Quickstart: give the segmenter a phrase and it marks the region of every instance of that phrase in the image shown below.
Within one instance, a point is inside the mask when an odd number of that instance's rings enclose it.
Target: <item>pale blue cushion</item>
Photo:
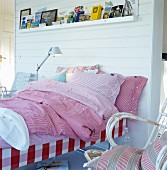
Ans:
[[[66,82],[66,71],[65,71],[58,73],[52,77],[50,78],[53,80],[61,82]]]

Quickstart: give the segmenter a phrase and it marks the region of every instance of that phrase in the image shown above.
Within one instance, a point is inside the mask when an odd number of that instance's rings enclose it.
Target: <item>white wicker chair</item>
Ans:
[[[11,90],[6,90],[8,89],[4,86],[2,86],[0,87],[2,90],[1,99],[5,98],[9,98],[12,97],[13,94],[18,90],[23,88],[27,83],[31,81],[32,74],[31,73],[17,72],[15,76],[15,77]]]
[[[158,149],[156,151],[157,156],[154,157],[155,162],[151,165],[153,169],[160,170],[167,170],[167,142],[166,144],[167,137],[166,133],[163,132],[167,130],[167,113],[165,113],[165,110],[167,106],[167,99],[166,99],[163,105],[156,122],[137,116],[133,115],[132,114],[123,112],[114,114],[108,121],[107,125],[106,126],[106,134],[110,144],[111,144],[112,148],[102,153],[102,155],[97,157],[93,159],[86,159],[89,161],[83,165],[83,166],[93,170],[96,169],[100,169],[115,170],[115,166],[118,169],[125,170],[129,170],[129,164],[131,167],[131,169],[141,169],[142,158],[146,163],[147,169],[152,170],[149,165],[148,167],[147,157],[147,153],[151,153],[150,152],[150,149],[155,148],[159,148],[159,152]],[[154,126],[150,136],[145,146],[141,149],[125,146],[117,146],[117,145],[114,141],[111,134],[116,123],[125,118],[128,118],[136,120],[135,124],[138,121],[142,121],[146,123],[150,124]],[[159,145],[161,143],[157,143],[164,139],[165,139],[163,145]],[[90,153],[86,153],[87,156]],[[133,155],[135,157],[132,157],[132,153]],[[152,151],[151,151],[152,154],[154,152]],[[156,144],[158,144],[158,145],[157,147]],[[165,147],[164,145],[165,142]]]
[[[163,132],[167,130],[167,113],[165,112],[167,105],[167,99],[166,99],[161,109],[158,117],[156,122],[155,122],[151,120],[147,119],[137,116],[133,115],[129,113],[121,112],[123,113],[117,113],[111,117],[108,121],[106,128],[107,137],[112,147],[118,146],[117,145],[114,141],[112,137],[112,135],[110,135],[116,123],[120,120],[124,118],[128,118],[139,121],[142,121],[146,123],[150,124],[154,126],[150,136],[146,144],[143,148],[143,150],[147,148],[156,138],[161,136],[163,133]],[[161,150],[157,158],[156,163],[156,170],[161,170],[159,169],[166,170],[167,170],[167,161],[162,165],[163,160],[167,155],[167,143]]]

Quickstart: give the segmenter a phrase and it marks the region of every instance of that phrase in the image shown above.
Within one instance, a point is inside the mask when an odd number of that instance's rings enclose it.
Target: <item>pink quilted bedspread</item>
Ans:
[[[48,79],[29,83],[29,85],[24,89],[16,93],[13,98],[0,101],[0,107],[8,108],[20,114],[24,119],[27,125],[30,135],[36,134],[41,135],[49,134],[53,136],[62,135],[66,137],[79,138],[85,141],[90,140],[92,136],[96,136],[95,134],[99,132],[104,126],[104,118],[108,117],[112,114],[116,113],[118,111],[111,102],[106,98],[98,93],[87,88],[72,84],[53,81]]]

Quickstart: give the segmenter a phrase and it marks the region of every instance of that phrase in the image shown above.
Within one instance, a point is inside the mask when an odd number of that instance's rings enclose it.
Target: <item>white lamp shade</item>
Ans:
[[[50,52],[49,51],[50,56],[61,56],[62,54],[61,49],[60,51],[59,47],[51,47]]]

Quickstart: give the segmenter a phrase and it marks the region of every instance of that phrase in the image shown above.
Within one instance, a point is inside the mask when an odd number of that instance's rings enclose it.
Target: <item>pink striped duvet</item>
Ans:
[[[43,81],[32,82],[24,89],[16,93],[13,98],[0,101],[0,107],[8,108],[20,114],[24,119],[27,125],[30,135],[36,134],[37,135],[49,135],[53,136],[62,135],[66,137],[79,138],[85,141],[92,139],[96,139],[100,130],[104,129],[105,125],[104,118],[109,116],[117,112],[117,110],[114,106],[108,99],[96,92],[88,88],[68,83],[64,83],[58,82],[51,80],[41,80]]]

